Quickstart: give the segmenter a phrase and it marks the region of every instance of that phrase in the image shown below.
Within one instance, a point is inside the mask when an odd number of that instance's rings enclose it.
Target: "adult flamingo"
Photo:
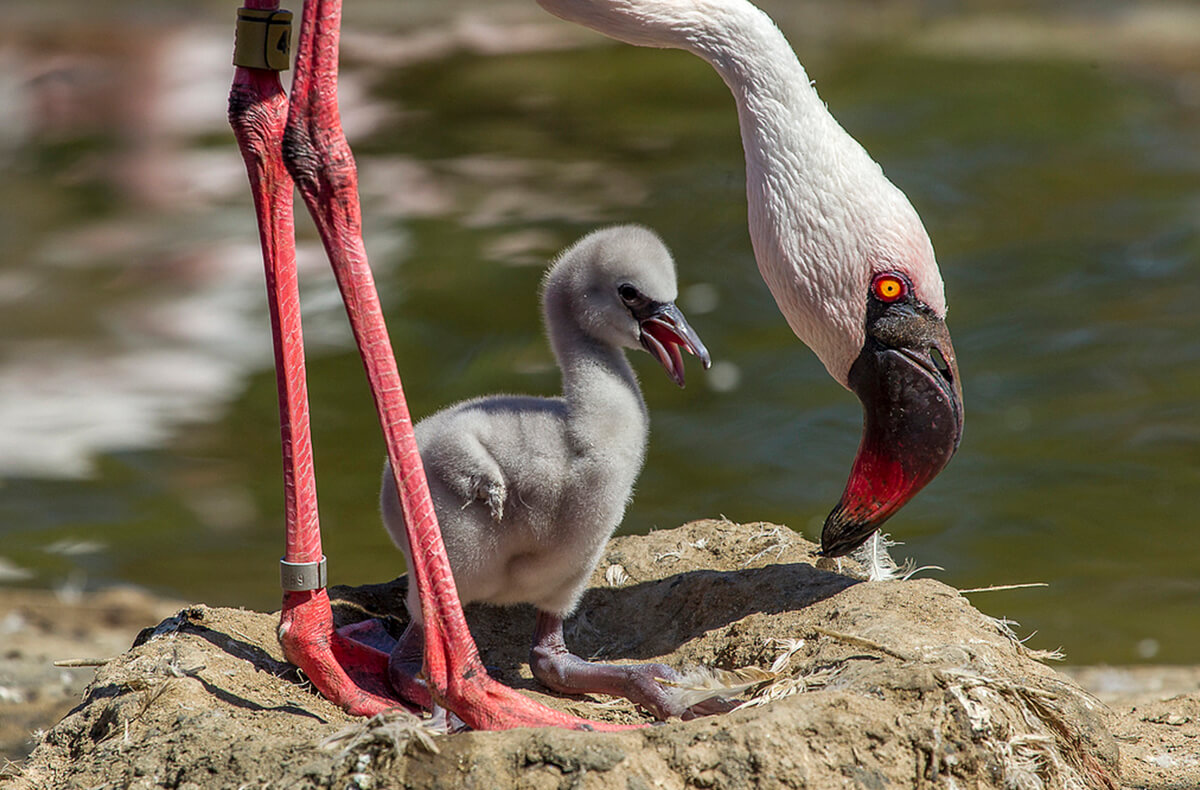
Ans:
[[[794,333],[817,354],[832,377],[860,397],[864,410],[864,432],[844,493],[824,524],[821,548],[830,557],[853,551],[942,469],[958,447],[963,424],[962,399],[955,354],[945,322],[946,306],[943,285],[930,240],[915,210],[864,149],[834,120],[781,32],[766,14],[745,0],[537,0],[550,13],[633,45],[688,50],[712,64],[735,97],[745,154],[750,235],[759,270]]]
[[[363,245],[355,163],[339,123],[336,89],[341,0],[305,0],[291,99],[284,92],[276,70],[287,67],[286,47],[291,14],[278,11],[278,0],[249,0],[239,14],[239,35],[235,53],[236,70],[229,100],[229,118],[248,170],[263,250],[279,392],[285,492],[286,541],[281,573],[284,591],[279,636],[285,653],[326,697],[355,715],[370,715],[408,702],[426,708],[437,702],[475,730],[547,725],[593,729],[616,729],[551,710],[489,678],[463,617],[426,482],[398,372]],[[386,682],[389,653],[351,635],[334,630],[321,549],[310,436],[295,259],[292,202],[293,179],[313,217],[331,263],[364,364],[383,431],[413,557],[409,583],[417,584],[425,628],[423,683],[413,681],[391,690]]]
[[[914,209],[855,141],[828,114],[782,35],[766,15],[743,0],[594,0],[538,0],[551,12],[637,45],[687,48],[712,63],[735,94],[746,152],[750,229],[760,270],[795,333],[817,353],[835,379],[855,392],[864,403],[864,436],[842,499],[828,518],[821,542],[830,556],[850,552],[946,465],[961,436],[962,410],[954,353],[944,321],[945,299],[932,248]],[[290,172],[316,222],[340,288],[377,407],[413,554],[412,583],[417,584],[426,633],[422,684],[393,689],[418,706],[437,702],[476,729],[545,725],[585,728],[604,727],[547,709],[489,679],[466,627],[434,515],[398,374],[363,247],[355,165],[339,121],[335,94],[341,0],[305,0],[290,104],[276,75],[277,0],[248,0],[247,40],[262,38],[264,45],[240,60],[230,97],[230,118],[250,174],[264,254],[280,396],[287,530],[280,637],[286,653],[327,697],[354,713],[369,714],[398,704],[384,683],[388,654],[334,631],[325,585],[312,466],[294,258]]]

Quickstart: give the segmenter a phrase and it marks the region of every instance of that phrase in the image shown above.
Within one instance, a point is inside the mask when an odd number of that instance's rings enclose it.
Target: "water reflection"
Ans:
[[[1076,661],[1191,661],[1200,647],[1200,536],[1193,502],[1200,485],[1200,283],[1200,151],[1193,133],[1200,115],[1194,54],[1169,24],[1155,48],[1140,44],[1158,27],[1152,14],[1057,20],[1074,43],[1063,52],[1047,50],[1042,17],[1001,35],[979,20],[946,18],[892,42],[812,38],[781,3],[779,11],[836,113],[920,208],[941,258],[970,417],[959,457],[889,528],[920,563],[946,566],[945,581],[962,586],[1045,580],[1051,588],[975,597],[986,612],[1012,617]],[[45,585],[130,581],[214,603],[273,606],[281,520],[274,384],[255,232],[240,162],[223,124],[229,44],[225,26],[176,30],[100,26],[63,34],[32,23],[0,42],[0,152],[6,255],[0,262],[0,489],[3,537],[0,580]],[[496,390],[550,394],[559,386],[537,322],[536,293],[545,259],[597,222],[638,220],[659,230],[680,262],[681,303],[711,347],[715,367],[681,393],[658,375],[643,376],[653,424],[649,459],[625,527],[639,532],[706,515],[784,521],[813,538],[842,484],[859,435],[858,406],[791,336],[759,278],[747,242],[741,154],[731,99],[706,65],[682,53],[615,48],[554,50],[581,37],[537,16],[536,7],[510,23],[467,20],[395,37],[351,31],[342,99],[361,166],[368,241],[414,413],[424,415],[454,400]],[[336,293],[310,227],[301,224],[300,255],[319,486],[333,581],[378,581],[402,570],[374,512],[382,446]],[[1083,51],[1085,30],[1111,45]]]

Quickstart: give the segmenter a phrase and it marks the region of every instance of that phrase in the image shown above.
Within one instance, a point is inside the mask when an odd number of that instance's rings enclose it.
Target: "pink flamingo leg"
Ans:
[[[336,98],[340,0],[308,0],[304,4],[292,98],[283,141],[283,159],[314,218],[337,279],[371,387],[393,468],[415,561],[410,573],[419,590],[426,630],[423,675],[432,698],[475,729],[497,729],[526,726],[557,726],[581,729],[625,729],[620,726],[586,721],[545,707],[489,678],[463,616],[423,471],[397,369],[362,240],[356,166],[341,127]],[[329,653],[338,654],[340,637],[334,631],[324,590],[286,600],[280,635],[290,660],[304,667],[320,690],[351,711],[367,714],[390,702],[353,683]],[[306,563],[320,558],[314,494],[312,519],[297,515],[295,536],[289,527],[289,556]],[[300,345],[299,334],[281,328],[277,334],[285,345]],[[358,655],[378,670],[378,651],[363,647]],[[295,475],[312,476],[311,462],[293,463]],[[285,429],[285,447],[296,438]],[[400,688],[407,697],[416,689]]]
[[[292,183],[280,153],[288,102],[276,71],[239,67],[235,73],[229,101],[229,118],[247,166],[260,231],[273,336],[279,398],[284,476],[286,527],[285,560],[296,563],[317,562],[322,557],[310,431],[294,245]],[[281,615],[281,640],[286,654],[327,697],[354,714],[368,715],[397,705],[380,679],[386,676],[388,654],[369,650],[339,637],[333,630],[329,600],[325,589],[285,593]],[[249,0],[247,8],[277,10],[277,0]],[[342,668],[343,664],[363,669],[353,681]]]

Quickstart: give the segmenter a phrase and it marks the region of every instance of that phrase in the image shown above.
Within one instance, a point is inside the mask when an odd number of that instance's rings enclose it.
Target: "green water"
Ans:
[[[901,47],[832,46],[807,63],[832,111],[909,195],[933,236],[946,283],[967,408],[965,439],[950,468],[888,525],[902,556],[946,568],[934,576],[959,587],[1047,581],[1049,588],[980,594],[971,599],[987,613],[1016,619],[1037,647],[1063,647],[1071,662],[1196,662],[1200,654],[1200,317],[1200,177],[1199,108],[1180,101],[1169,74],[1085,63],[957,59],[916,55]],[[860,429],[859,406],[791,335],[756,272],[745,225],[743,165],[732,100],[709,66],[683,53],[607,48],[497,57],[457,56],[400,69],[357,68],[368,100],[386,119],[353,140],[363,172],[368,242],[414,415],[486,391],[554,393],[558,380],[538,325],[536,297],[541,261],[599,222],[636,221],[657,228],[676,254],[689,319],[737,386],[721,391],[689,360],[689,386],[680,392],[644,354],[635,358],[652,416],[651,449],[623,530],[638,533],[700,517],[782,521],[813,540],[845,481]],[[0,372],[16,360],[49,379],[74,375],[76,434],[95,424],[131,425],[87,445],[91,465],[66,480],[42,467],[9,468],[0,487],[0,556],[31,574],[13,584],[98,586],[123,581],[215,605],[276,606],[282,522],[274,385],[258,270],[227,278],[229,246],[255,242],[248,198],[239,183],[149,207],[111,173],[129,141],[101,123],[78,132],[30,138],[9,149],[4,182],[6,256],[0,267]],[[325,271],[309,265],[303,277],[307,326],[314,340],[309,372],[322,524],[333,583],[379,581],[404,570],[375,512],[382,449],[369,398]],[[37,387],[0,384],[0,408],[34,423],[33,437],[67,434]],[[178,157],[205,157],[197,173],[237,171],[232,140],[215,124],[182,136]],[[224,380],[187,385],[195,360],[218,361]],[[111,358],[135,371],[103,387],[91,383],[112,375]],[[182,313],[199,328],[180,339],[172,321]],[[187,409],[170,406],[203,390],[212,393]],[[154,370],[184,385],[156,386]],[[301,241],[311,250],[314,233],[303,223]]]

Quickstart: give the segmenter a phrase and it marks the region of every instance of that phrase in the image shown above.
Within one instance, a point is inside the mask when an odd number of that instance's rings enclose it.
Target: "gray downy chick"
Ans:
[[[594,231],[564,251],[549,269],[542,287],[543,316],[549,340],[562,374],[563,395],[553,398],[512,395],[485,396],[453,405],[417,423],[415,433],[461,603],[532,604],[539,610],[530,664],[534,674],[544,685],[562,693],[605,693],[627,697],[660,718],[684,714],[655,678],[675,679],[677,673],[661,664],[607,665],[587,662],[565,649],[562,621],[574,611],[606,544],[621,521],[643,463],[649,428],[647,408],[623,349],[643,349],[651,353],[680,387],[684,384],[683,350],[696,355],[707,369],[711,362],[706,348],[675,305],[677,286],[673,258],[658,236],[642,226],[624,225]],[[415,585],[410,583],[407,602],[412,622],[392,654],[391,673],[411,676],[419,669],[423,646],[422,615]],[[381,505],[384,525],[411,564],[411,553],[389,464],[384,469]]]

